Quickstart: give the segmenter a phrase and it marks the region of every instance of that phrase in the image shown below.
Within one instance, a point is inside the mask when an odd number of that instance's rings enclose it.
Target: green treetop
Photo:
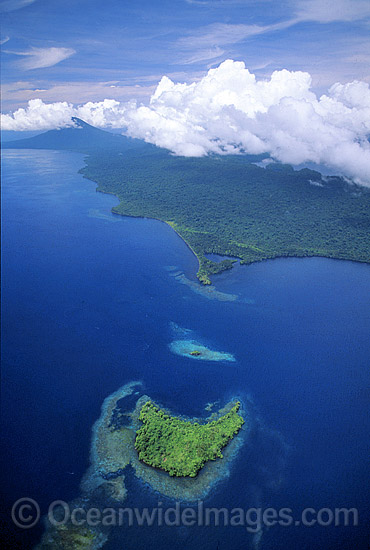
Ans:
[[[207,461],[223,457],[221,450],[239,431],[244,422],[238,411],[240,407],[240,402],[236,402],[230,411],[216,420],[203,424],[196,422],[186,421],[169,415],[148,400],[142,407],[139,418],[143,424],[136,434],[135,446],[140,460],[151,466],[165,470],[172,476],[187,476],[194,477]]]

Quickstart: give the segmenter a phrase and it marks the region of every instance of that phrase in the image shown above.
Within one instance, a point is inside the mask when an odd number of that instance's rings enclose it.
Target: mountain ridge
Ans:
[[[43,149],[66,150],[87,153],[100,150],[110,150],[123,151],[138,148],[154,147],[140,140],[119,134],[114,134],[104,130],[94,127],[78,117],[72,117],[71,120],[75,126],[47,131],[32,137],[11,141],[7,141],[2,144],[2,149]]]

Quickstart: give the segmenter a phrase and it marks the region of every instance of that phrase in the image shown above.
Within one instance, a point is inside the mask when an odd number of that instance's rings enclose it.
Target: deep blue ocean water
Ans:
[[[177,281],[170,265],[194,281],[198,263],[184,242],[166,225],[157,221],[117,217],[109,212],[118,199],[95,192],[95,185],[76,173],[83,165],[83,155],[57,151],[4,151],[3,160],[2,211],[2,417],[4,450],[0,463],[6,504],[4,539],[10,548],[30,548],[41,539],[42,524],[26,532],[13,527],[8,511],[19,497],[28,496],[38,501],[44,514],[53,499],[71,500],[80,494],[79,483],[88,465],[91,430],[105,398],[130,380],[142,380],[146,393],[178,414],[201,415],[206,403],[219,400],[221,405],[237,394],[248,406],[255,430],[232,465],[230,477],[215,487],[206,501],[206,506],[292,508],[297,518],[304,508],[358,508],[358,527],[273,527],[263,532],[259,549],[369,549],[370,371],[370,265],[317,258],[276,260],[234,269],[215,278],[216,290],[240,296],[234,303],[207,299]],[[113,531],[106,549],[205,549],[234,550],[251,547],[252,537],[243,527],[185,528],[135,528]],[[198,340],[218,350],[235,354],[236,363],[199,362],[172,354],[168,346],[172,339],[171,322],[193,331]],[[127,506],[156,506],[160,497],[129,474]]]

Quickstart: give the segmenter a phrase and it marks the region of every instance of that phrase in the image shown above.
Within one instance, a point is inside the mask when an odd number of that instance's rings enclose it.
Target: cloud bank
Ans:
[[[211,69],[199,82],[189,84],[172,82],[167,76],[162,78],[148,105],[139,105],[135,102],[120,103],[114,99],[88,103],[76,107],[65,102],[46,104],[39,100],[32,100],[26,109],[19,109],[11,115],[2,115],[2,128],[10,130],[43,130],[71,125],[70,116],[76,116],[96,126],[126,128],[127,134],[168,149],[177,155],[190,156],[200,156],[212,153],[268,153],[276,160],[295,165],[308,162],[326,165],[361,184],[370,186],[370,89],[367,83],[356,81],[345,84],[334,84],[325,95],[318,98],[311,89],[311,76],[306,72],[282,70],[273,72],[269,80],[259,80],[247,70],[243,62],[228,60],[215,69]]]

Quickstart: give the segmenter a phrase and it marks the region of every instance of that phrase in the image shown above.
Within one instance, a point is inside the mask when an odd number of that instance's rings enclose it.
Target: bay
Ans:
[[[154,539],[156,548],[222,549],[253,548],[368,548],[369,481],[370,383],[370,265],[319,258],[280,259],[231,270],[215,277],[216,299],[193,291],[198,262],[184,242],[166,224],[153,220],[116,217],[110,211],[117,198],[95,192],[94,184],[76,173],[83,165],[83,155],[58,151],[8,151],[3,152],[2,229],[2,394],[4,449],[1,466],[6,498],[5,533],[15,541],[13,548],[30,548],[40,540],[43,530],[42,524],[27,532],[16,529],[8,517],[13,502],[26,495],[39,502],[43,514],[54,499],[71,500],[80,494],[79,483],[88,466],[91,430],[105,398],[130,380],[142,380],[146,393],[177,414],[201,415],[207,403],[217,401],[220,406],[236,395],[247,404],[254,432],[231,466],[230,476],[212,490],[206,502],[207,506],[232,507],[291,508],[297,518],[304,508],[358,508],[359,526],[274,527],[263,531],[261,538],[241,527],[151,528],[115,529],[106,548],[150,548]],[[235,355],[235,363],[198,361],[172,354],[169,346],[174,337],[173,326],[190,330],[195,340],[215,350]],[[128,506],[156,506],[161,497],[132,475],[128,475]],[[192,284],[181,284],[178,273]],[[220,299],[229,295],[237,299]]]

